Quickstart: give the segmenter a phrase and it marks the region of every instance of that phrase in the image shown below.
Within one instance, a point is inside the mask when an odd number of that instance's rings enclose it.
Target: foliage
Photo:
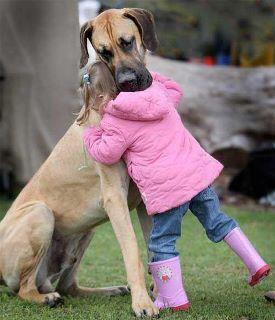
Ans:
[[[275,9],[275,2],[272,0],[236,0],[232,1],[224,0],[148,0],[102,0],[103,3],[111,6],[122,7],[139,7],[151,10],[154,13],[160,45],[158,53],[166,57],[181,59],[192,58],[199,58],[203,55],[207,55],[219,37],[218,41],[222,37],[227,46],[242,37],[244,32],[249,34],[243,38],[242,42],[252,56],[260,53],[263,45],[267,41],[275,41],[275,21],[274,17]]]

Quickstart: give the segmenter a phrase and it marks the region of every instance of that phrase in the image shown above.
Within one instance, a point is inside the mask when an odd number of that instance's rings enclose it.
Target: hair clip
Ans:
[[[83,76],[83,82],[87,84],[91,84],[90,79],[90,75],[87,73],[86,72]]]

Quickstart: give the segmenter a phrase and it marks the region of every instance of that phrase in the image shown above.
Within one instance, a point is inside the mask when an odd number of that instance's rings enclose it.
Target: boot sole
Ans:
[[[182,311],[187,311],[190,307],[190,303],[185,304],[180,306],[170,308],[175,312]]]
[[[269,265],[265,265],[256,272],[252,277],[249,283],[250,286],[252,287],[256,285],[261,282],[264,278],[268,276],[271,270],[270,266]]]

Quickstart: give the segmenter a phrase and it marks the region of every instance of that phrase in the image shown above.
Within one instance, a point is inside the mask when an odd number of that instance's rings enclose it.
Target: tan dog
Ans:
[[[0,284],[5,284],[23,299],[39,303],[44,303],[54,306],[60,302],[60,294],[68,294],[74,296],[84,296],[100,293],[109,295],[124,294],[128,292],[126,286],[94,289],[79,287],[76,280],[76,273],[82,257],[91,240],[97,226],[110,219],[115,233],[121,247],[132,297],[132,308],[137,316],[154,315],[158,313],[147,293],[144,280],[144,271],[129,214],[127,199],[129,179],[123,162],[110,166],[100,165],[84,157],[82,138],[83,128],[74,123],[56,146],[49,157],[19,195],[0,224]],[[154,24],[151,14],[144,10],[136,9],[124,9],[122,10],[109,10],[101,14],[93,21],[83,26],[81,32],[82,56],[82,65],[86,63],[88,58],[86,42],[89,37],[100,57],[112,71],[119,88],[129,90],[140,90],[149,86],[152,80],[150,75],[144,65],[145,48],[154,49],[157,42],[154,32]],[[146,240],[150,229],[150,221],[141,202],[138,191],[130,185],[128,201],[130,209],[137,207]],[[99,115],[92,110],[87,124],[99,123]],[[57,288],[51,285],[57,280]]]
[[[106,63],[113,74],[119,91],[134,91],[143,90],[151,85],[152,78],[145,66],[145,57],[146,49],[152,51],[156,50],[158,43],[155,31],[154,19],[151,13],[142,9],[124,9],[120,10],[112,9],[106,11],[91,21],[83,25],[81,29],[81,44],[82,54],[80,68],[87,64],[89,55],[87,49],[87,38],[91,42],[97,54],[99,59]]]

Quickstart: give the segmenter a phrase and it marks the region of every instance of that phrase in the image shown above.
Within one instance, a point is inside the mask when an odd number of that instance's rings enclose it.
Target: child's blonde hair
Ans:
[[[114,79],[110,71],[106,65],[102,61],[97,61],[88,67],[87,72],[88,80],[82,82],[81,87],[84,104],[84,111],[80,113],[77,119],[77,124],[80,125],[84,124],[88,119],[92,108],[97,111],[102,115],[103,109],[108,102],[116,97],[118,93],[116,84]]]

